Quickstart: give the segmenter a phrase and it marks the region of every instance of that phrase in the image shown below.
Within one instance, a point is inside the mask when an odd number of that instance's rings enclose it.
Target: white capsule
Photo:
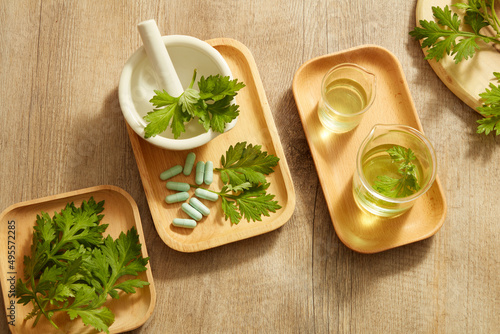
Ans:
[[[187,176],[190,175],[193,168],[196,156],[195,153],[191,152],[187,155],[185,162],[183,170],[183,174]]]
[[[190,205],[200,212],[202,214],[207,217],[210,213],[210,209],[206,206],[199,200],[195,197],[191,197],[189,201]]]
[[[203,182],[205,170],[205,163],[201,161],[200,160],[197,164],[196,169],[195,183],[200,186]]]
[[[187,183],[181,182],[168,181],[170,182],[167,182],[166,187],[168,189],[178,191],[185,192],[189,191],[190,187],[191,186]]]
[[[166,203],[174,203],[184,201],[188,199],[189,197],[189,196],[188,192],[181,192],[170,195],[168,195],[165,199]]]
[[[182,172],[183,168],[181,165],[177,165],[165,171],[160,174],[160,179],[162,180],[166,180],[172,177],[177,175]]]
[[[173,225],[178,227],[193,228],[197,226],[197,224],[195,220],[191,219],[187,219],[175,218],[172,223]]]
[[[200,198],[212,201],[216,201],[219,197],[219,195],[218,194],[207,190],[202,188],[197,188],[195,191],[195,195]]]
[[[183,211],[189,215],[192,218],[197,221],[201,220],[202,218],[202,214],[188,203],[183,203],[181,207]]]
[[[213,181],[213,162],[211,161],[207,161],[205,164],[204,179],[204,183],[208,185],[210,185]]]

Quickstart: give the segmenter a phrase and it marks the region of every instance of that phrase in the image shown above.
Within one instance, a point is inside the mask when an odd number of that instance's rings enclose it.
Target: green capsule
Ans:
[[[204,182],[206,185],[210,185],[213,181],[213,162],[211,161],[207,161],[205,165],[204,176]]]
[[[183,169],[181,165],[177,165],[165,171],[160,174],[160,179],[162,180],[166,180],[181,173]]]
[[[197,221],[201,220],[202,216],[202,214],[189,204],[187,203],[183,203],[181,207],[183,211],[189,215],[189,216]]]
[[[189,197],[189,196],[188,192],[180,192],[173,194],[169,195],[165,198],[165,202],[171,204],[169,203],[174,203],[184,201],[188,199]]]
[[[191,219],[187,219],[175,218],[172,223],[173,225],[178,227],[193,228],[197,226],[197,224],[195,220]]]
[[[195,182],[197,185],[201,185],[203,182],[205,170],[205,163],[201,161],[200,160],[197,164],[196,169],[196,173]]]
[[[191,152],[187,155],[185,162],[183,170],[183,174],[187,176],[189,176],[190,175],[193,168],[196,156],[195,153]]]
[[[196,198],[195,197],[191,197],[189,202],[192,207],[193,207],[205,216],[208,216],[210,213],[210,209],[206,206],[200,201]]]
[[[180,191],[181,192],[185,192],[189,191],[190,187],[191,186],[187,183],[181,182],[176,182],[170,181],[166,183],[166,188],[170,190]]]
[[[195,195],[199,198],[205,199],[207,200],[214,201],[218,200],[219,196],[219,195],[215,193],[202,188],[197,188],[195,191]]]

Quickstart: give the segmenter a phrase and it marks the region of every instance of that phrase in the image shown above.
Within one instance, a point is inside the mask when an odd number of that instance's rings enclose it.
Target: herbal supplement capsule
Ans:
[[[219,197],[219,195],[215,193],[202,188],[197,188],[195,191],[195,195],[200,198],[212,201],[216,201]]]
[[[187,155],[185,162],[183,170],[183,174],[187,176],[189,176],[190,175],[193,168],[196,156],[195,153],[191,152]]]
[[[189,198],[189,194],[186,192],[180,192],[170,195],[168,195],[165,199],[166,203],[174,203],[184,201],[188,199]]]
[[[204,178],[204,183],[208,185],[209,185],[212,183],[213,179],[213,163],[212,161],[208,161],[205,163]]]
[[[172,223],[173,225],[178,227],[193,228],[197,226],[197,224],[195,220],[191,219],[187,219],[175,218]]]
[[[192,207],[193,207],[201,213],[202,215],[207,216],[210,214],[210,209],[206,206],[200,201],[196,198],[195,197],[191,197],[189,202]]]
[[[177,165],[165,171],[160,174],[160,179],[162,180],[166,180],[172,177],[177,175],[182,172],[183,168],[181,165]]]
[[[168,183],[167,181],[166,188],[168,189],[177,191],[182,192],[186,192],[190,189],[190,185],[187,183],[181,182],[177,182],[169,181]]]
[[[201,185],[203,182],[205,170],[205,163],[201,161],[200,160],[197,164],[196,169],[196,173],[195,182],[197,185]]]
[[[183,211],[189,215],[189,216],[197,221],[201,220],[202,216],[202,214],[189,204],[187,203],[183,203],[181,207]]]

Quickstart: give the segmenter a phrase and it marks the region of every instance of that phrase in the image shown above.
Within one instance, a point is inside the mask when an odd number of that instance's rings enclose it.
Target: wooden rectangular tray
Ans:
[[[249,222],[243,219],[236,225],[232,225],[229,220],[225,221],[220,201],[214,202],[204,201],[211,211],[210,215],[202,219],[194,229],[188,229],[172,226],[173,218],[189,218],[180,208],[182,203],[167,204],[164,200],[166,196],[173,193],[165,187],[166,182],[159,179],[160,173],[176,165],[184,165],[185,158],[190,151],[168,151],[155,146],[142,139],[128,125],[128,131],[150,210],[158,234],[169,247],[182,252],[196,252],[265,233],[278,228],[287,222],[293,213],[295,206],[295,193],[289,170],[255,62],[249,50],[241,43],[231,39],[221,38],[206,41],[220,52],[228,64],[234,77],[246,85],[238,94],[237,101],[240,107],[240,113],[237,123],[233,129],[217,137],[204,146],[192,150],[196,155],[196,161],[212,161],[215,167],[220,167],[220,158],[230,146],[245,141],[249,144],[262,145],[262,150],[278,156],[280,160],[274,172],[267,178],[271,185],[268,189],[283,208],[258,222]],[[170,180],[194,184],[194,170],[190,176],[178,175]],[[214,173],[214,181],[208,189],[221,190],[221,184],[218,173]],[[190,196],[195,192],[191,189]]]
[[[32,309],[32,304],[23,305],[17,303],[17,299],[11,295],[13,288],[7,278],[24,278],[23,257],[30,254],[33,231],[37,215],[44,211],[51,215],[63,209],[67,203],[73,202],[79,207],[83,200],[88,200],[91,196],[98,202],[104,200],[103,223],[109,225],[106,232],[116,239],[122,231],[126,232],[134,226],[137,230],[142,248],[142,257],[148,257],[147,250],[137,205],[130,195],[120,188],[112,186],[99,186],[15,204],[4,210],[0,215],[0,279],[8,323],[14,320],[14,325],[8,324],[12,333],[95,333],[93,327],[85,326],[80,319],[72,321],[63,315],[53,317],[60,330],[55,329],[43,316],[35,328],[32,327],[33,319],[24,322],[25,317]],[[137,289],[136,293],[120,295],[120,299],[111,299],[105,305],[115,314],[115,322],[109,327],[110,333],[119,333],[132,330],[144,324],[151,315],[155,306],[156,296],[151,269],[148,262],[146,271],[139,274],[138,278],[147,281],[150,285]],[[8,251],[15,254],[15,261],[9,264]],[[15,310],[11,311],[7,309],[11,304],[15,302]]]
[[[296,103],[316,167],[335,230],[341,241],[350,248],[361,253],[373,253],[378,252],[427,238],[436,233],[443,224],[446,214],[446,203],[438,177],[428,192],[418,200],[410,211],[395,219],[383,219],[365,213],[358,208],[354,201],[352,193],[352,177],[355,170],[356,154],[361,143],[375,124],[403,124],[411,126],[423,132],[400,64],[393,54],[380,46],[366,45],[355,48],[315,58],[303,64],[295,74],[293,82],[293,91]],[[376,95],[374,103],[357,128],[344,134],[333,134],[322,126],[317,115],[317,106],[321,93],[321,81],[326,72],[335,65],[346,62],[357,63],[376,75],[377,80]]]

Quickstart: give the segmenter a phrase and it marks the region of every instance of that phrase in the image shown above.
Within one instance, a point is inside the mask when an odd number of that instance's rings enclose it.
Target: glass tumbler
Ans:
[[[374,101],[376,89],[376,79],[375,75],[357,64],[349,63],[344,63],[334,67],[327,72],[322,81],[321,90],[321,98],[318,105],[318,116],[323,126],[334,133],[343,133],[351,130],[359,124],[364,114],[370,107]]]
[[[400,216],[412,207],[416,201],[430,189],[436,177],[436,159],[433,147],[427,138],[420,131],[405,125],[375,125],[362,143],[358,151],[356,161],[356,170],[353,177],[353,194],[356,204],[364,211],[382,217],[391,218]],[[393,194],[386,191],[384,195],[376,189],[385,176],[397,181],[406,176],[409,170],[413,170],[412,175],[416,176],[418,186],[411,190],[415,191],[409,194],[401,191],[397,184],[392,188]],[[401,170],[402,161],[410,161],[394,159],[388,152],[389,148],[393,151],[395,147],[402,147],[413,152],[413,158],[410,162],[414,165],[409,169]],[[393,185],[392,180],[388,184]]]

